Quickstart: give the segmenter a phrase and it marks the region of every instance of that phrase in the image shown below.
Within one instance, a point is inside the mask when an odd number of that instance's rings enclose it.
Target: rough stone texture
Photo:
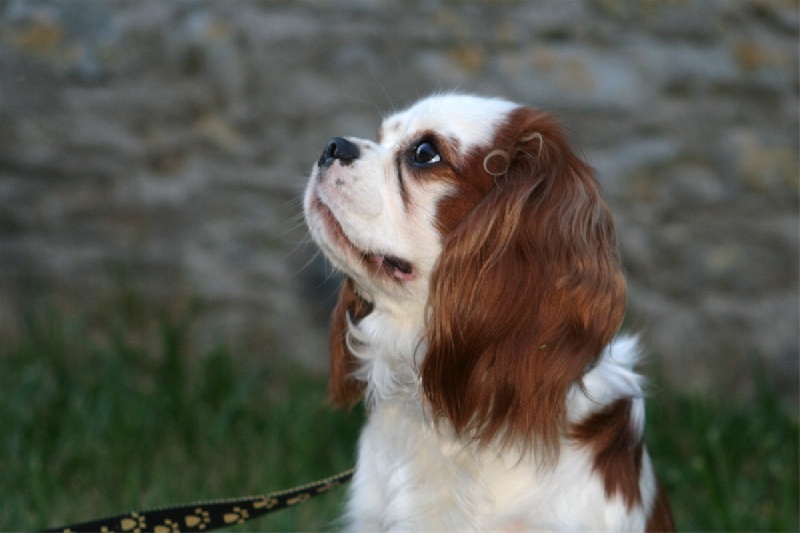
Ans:
[[[19,310],[38,293],[90,317],[102,318],[127,290],[137,292],[154,305],[170,309],[195,296],[200,320],[192,336],[199,346],[222,337],[254,357],[295,358],[314,368],[325,368],[324,321],[336,282],[308,242],[300,218],[300,196],[309,168],[328,137],[336,135],[374,136],[381,115],[433,91],[453,89],[500,95],[549,110],[560,116],[597,174],[616,214],[631,289],[627,327],[640,331],[670,380],[688,388],[746,394],[753,384],[753,359],[763,361],[770,380],[796,404],[798,372],[798,12],[796,0],[455,2],[279,1],[264,2],[8,1],[0,3],[0,313],[4,334],[13,334]]]

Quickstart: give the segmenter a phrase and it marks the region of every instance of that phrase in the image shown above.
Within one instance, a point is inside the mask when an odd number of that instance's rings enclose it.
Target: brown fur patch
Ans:
[[[355,379],[352,374],[357,368],[357,361],[347,346],[346,337],[348,326],[348,314],[352,321],[357,322],[372,311],[372,305],[363,299],[356,293],[353,281],[348,277],[341,284],[337,303],[332,314],[329,332],[331,377],[329,381],[328,394],[329,399],[334,405],[350,408],[363,398],[365,388],[365,384]]]
[[[582,374],[587,365],[594,361],[619,327],[625,307],[625,285],[618,259],[613,221],[589,169],[570,149],[560,126],[546,114],[521,107],[512,113],[490,146],[473,151],[459,170],[455,193],[439,204],[437,224],[443,235],[443,251],[431,278],[429,302],[428,351],[421,367],[422,385],[434,413],[448,419],[458,433],[486,443],[495,437],[556,450],[565,415],[567,390]],[[483,163],[486,156],[497,149],[509,154],[509,167],[505,175],[488,175]]]
[[[643,444],[641,436],[635,435],[632,425],[631,416],[632,401],[628,399],[620,399],[609,405],[604,409],[591,415],[570,429],[570,437],[591,449],[594,454],[594,471],[602,477],[607,497],[619,495],[629,508],[642,503],[639,484],[643,455]]]

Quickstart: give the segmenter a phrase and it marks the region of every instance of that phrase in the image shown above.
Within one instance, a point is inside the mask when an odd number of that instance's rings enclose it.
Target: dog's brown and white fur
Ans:
[[[346,519],[353,530],[484,530],[635,531],[672,529],[672,520],[643,444],[644,406],[641,378],[633,369],[640,355],[635,338],[615,337],[627,302],[612,218],[588,166],[572,152],[559,125],[545,113],[502,100],[447,94],[425,99],[383,121],[378,140],[332,138],[314,168],[303,201],[311,236],[345,278],[331,323],[331,400],[349,406],[365,398],[369,416],[362,434]]]

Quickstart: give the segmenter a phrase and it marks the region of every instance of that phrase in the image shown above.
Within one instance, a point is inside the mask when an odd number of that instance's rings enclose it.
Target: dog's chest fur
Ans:
[[[557,460],[545,465],[536,452],[474,444],[455,437],[445,422],[434,426],[425,410],[413,382],[386,382],[378,380],[391,390],[373,390],[370,394],[368,420],[360,439],[358,469],[351,486],[346,519],[352,531],[432,530],[551,531],[606,530],[625,531],[643,530],[646,515],[641,507],[629,509],[619,497],[608,498],[601,478],[592,469],[593,454],[589,450],[563,438]],[[618,363],[634,363],[635,342],[631,339],[622,339],[605,352],[616,354],[613,362],[605,356],[592,371],[598,374],[585,382],[585,391],[576,386],[571,395],[569,419],[580,420],[592,407],[632,393],[639,385],[625,378],[626,369]],[[410,360],[386,358],[386,353],[373,353],[389,347],[362,345],[360,352],[365,371],[397,376],[412,373]],[[646,491],[654,484],[647,454],[639,485]],[[368,323],[358,333],[365,340]],[[605,379],[608,374],[617,375],[609,383]]]

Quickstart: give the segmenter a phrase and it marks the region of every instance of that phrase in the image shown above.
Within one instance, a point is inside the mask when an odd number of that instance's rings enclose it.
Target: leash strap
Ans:
[[[296,505],[348,482],[352,478],[353,470],[351,469],[325,479],[295,488],[263,495],[232,499],[201,502],[153,510],[129,513],[112,517],[45,530],[43,533],[116,532],[142,533],[147,532],[161,533],[202,532],[237,525],[272,512]]]

